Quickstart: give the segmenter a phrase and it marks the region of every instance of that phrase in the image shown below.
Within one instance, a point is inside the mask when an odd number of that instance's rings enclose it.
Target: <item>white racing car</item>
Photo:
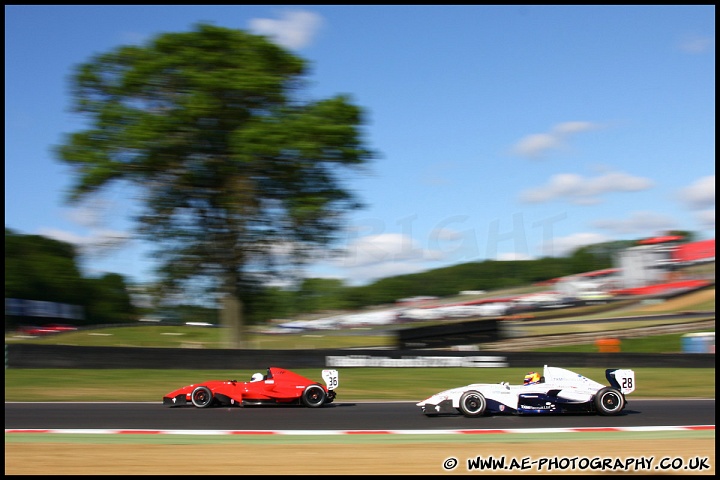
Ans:
[[[569,370],[545,365],[543,375],[533,372],[526,375],[524,385],[511,385],[505,381],[495,384],[472,384],[440,392],[416,404],[426,416],[460,413],[467,417],[476,417],[491,413],[532,414],[596,413],[602,415],[618,415],[626,406],[625,395],[632,393],[635,389],[635,375],[633,370],[623,369],[607,369],[605,374],[610,386],[604,385]]]

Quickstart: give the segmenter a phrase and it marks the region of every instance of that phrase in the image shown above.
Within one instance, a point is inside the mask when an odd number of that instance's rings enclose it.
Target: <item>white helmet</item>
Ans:
[[[251,378],[251,382],[254,382],[263,380],[263,375],[260,373],[254,373]]]

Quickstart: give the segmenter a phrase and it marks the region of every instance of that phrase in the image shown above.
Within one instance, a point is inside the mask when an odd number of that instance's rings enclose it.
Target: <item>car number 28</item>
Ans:
[[[623,394],[627,394],[632,393],[635,389],[635,378],[633,370],[616,370],[614,373],[615,380],[617,381]]]

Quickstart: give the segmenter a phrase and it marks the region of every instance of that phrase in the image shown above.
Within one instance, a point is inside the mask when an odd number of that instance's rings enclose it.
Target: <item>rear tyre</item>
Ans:
[[[619,414],[625,408],[625,399],[622,393],[616,389],[611,387],[605,387],[598,391],[595,397],[594,402],[597,412],[601,415],[610,416]]]
[[[471,391],[473,390],[463,393],[460,399],[459,406],[460,412],[467,417],[477,417],[483,415],[486,409],[487,403],[485,397],[477,391]]]
[[[319,385],[309,385],[304,391],[301,397],[301,402],[304,406],[312,408],[320,407],[325,403],[326,399],[326,393],[324,389]]]
[[[199,386],[194,389],[191,395],[191,400],[193,405],[198,408],[204,408],[208,407],[212,404],[213,400],[213,395],[211,391],[208,387],[203,386]]]

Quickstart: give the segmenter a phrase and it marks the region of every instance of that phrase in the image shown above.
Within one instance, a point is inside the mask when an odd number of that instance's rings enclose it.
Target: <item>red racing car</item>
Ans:
[[[235,380],[212,380],[186,386],[166,394],[163,398],[163,405],[174,407],[177,406],[192,405],[198,408],[205,408],[213,406],[241,406],[295,404],[315,408],[332,402],[336,396],[335,390],[338,386],[338,372],[334,370],[323,370],[322,375],[325,385],[285,369],[276,367],[269,367],[266,374],[256,373],[249,382],[239,382]]]

